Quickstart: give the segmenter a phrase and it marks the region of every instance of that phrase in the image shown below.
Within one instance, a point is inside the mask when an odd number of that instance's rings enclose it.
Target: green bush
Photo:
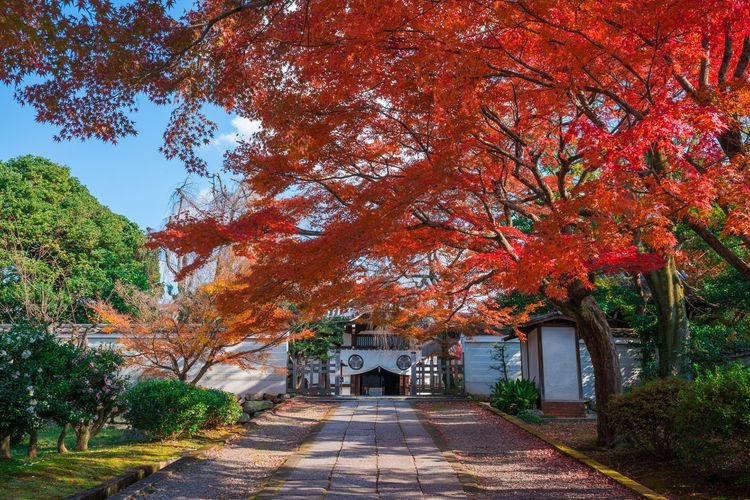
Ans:
[[[127,391],[126,398],[128,409],[126,417],[133,427],[143,431],[151,438],[158,439],[185,437],[191,436],[204,426],[207,420],[208,408],[203,396],[203,390],[188,385],[178,380],[164,379],[154,379],[139,382]]]
[[[241,415],[242,408],[237,401],[237,397],[233,394],[219,390],[213,389],[204,389],[201,391],[203,400],[207,407],[207,414],[204,428],[217,428],[221,426],[236,424]]]
[[[495,385],[490,396],[490,401],[491,405],[504,412],[515,415],[522,411],[535,408],[537,400],[539,399],[539,393],[532,381],[521,379],[507,381],[501,379]]]
[[[693,372],[697,375],[728,364],[728,359],[732,353],[745,351],[750,349],[750,341],[747,332],[742,332],[739,326],[735,324],[728,325],[722,324],[709,325],[690,323],[690,347],[688,352]]]
[[[54,410],[58,402],[63,396],[60,389],[69,376],[65,361],[71,357],[71,346],[57,342],[53,335],[40,326],[27,323],[22,323],[13,326],[7,333],[0,333],[0,419],[0,439],[10,436],[23,436],[27,431],[45,426],[47,421],[55,416]]]
[[[538,414],[528,410],[524,410],[518,413],[517,417],[525,422],[537,425],[540,425],[544,423],[543,418]]]
[[[660,458],[668,458],[674,456],[676,449],[676,440],[675,420],[680,412],[679,401],[679,393],[690,385],[683,379],[670,378],[649,382],[627,393],[618,396],[611,401],[608,408],[610,417],[620,440],[625,446],[642,450]]]
[[[750,472],[750,369],[740,364],[726,366],[702,374],[680,394],[679,401],[680,410],[676,422],[680,438],[680,446],[682,453],[697,464],[703,464],[718,472]]]
[[[14,325],[9,332],[0,334],[0,401],[4,402],[0,410],[0,439],[10,435],[14,442],[22,441],[24,434],[32,434],[48,426],[51,420],[63,427],[70,423],[76,434],[76,451],[87,450],[89,438],[97,434],[119,410],[126,380],[121,370],[124,360],[120,354],[108,348],[94,348],[77,346],[70,342],[60,342],[42,326],[24,323]]]

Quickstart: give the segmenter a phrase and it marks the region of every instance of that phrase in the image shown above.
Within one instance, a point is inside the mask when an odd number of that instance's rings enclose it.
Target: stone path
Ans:
[[[466,498],[454,470],[438,449],[427,431],[421,424],[413,407],[407,402],[380,400],[343,402],[310,443],[278,473],[276,481],[284,481],[275,493],[275,498],[300,498],[323,497],[327,499],[378,498]]]
[[[547,444],[472,403],[457,401],[417,403],[417,408],[409,401],[368,399],[332,404],[303,401],[292,401],[260,417],[245,434],[204,460],[182,461],[179,467],[170,467],[134,485],[115,497],[120,500],[144,497],[150,499],[245,498],[254,495],[264,498],[386,499],[391,498],[518,498],[633,499],[635,494],[559,452]],[[449,463],[438,447],[451,451]],[[429,421],[427,430],[422,424],[418,414]],[[457,470],[461,473],[464,489],[458,479]]]

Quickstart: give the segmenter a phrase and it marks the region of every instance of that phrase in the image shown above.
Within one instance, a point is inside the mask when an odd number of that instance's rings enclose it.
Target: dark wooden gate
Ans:
[[[415,379],[415,395],[456,395],[464,393],[464,378],[462,360],[459,358],[442,358],[434,356],[425,358],[416,363],[413,371]]]
[[[336,386],[337,375],[336,370],[337,363],[335,358],[328,360],[312,359],[298,360],[290,359],[288,363],[287,378],[287,391],[292,394],[326,396],[334,395],[337,393]]]

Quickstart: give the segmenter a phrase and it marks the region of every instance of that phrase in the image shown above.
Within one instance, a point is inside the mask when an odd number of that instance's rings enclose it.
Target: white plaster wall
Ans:
[[[252,395],[265,393],[274,394],[286,393],[287,377],[287,344],[283,343],[268,349],[251,369],[243,369],[235,365],[225,364],[220,364],[213,367],[201,378],[199,385],[203,387],[219,389],[241,395]],[[118,335],[106,334],[88,335],[87,341],[91,347],[105,346],[118,347]],[[137,379],[140,373],[137,368],[129,368],[125,371],[133,380]],[[252,348],[258,344],[247,342],[239,345],[234,349],[247,349]]]
[[[219,389],[241,395],[255,395],[264,393],[275,394],[282,394],[287,392],[287,345],[284,343],[267,350],[262,359],[255,363],[251,369],[243,369],[234,365],[220,364],[211,368],[201,379],[199,385],[205,387]],[[239,346],[245,349],[253,346],[249,343]]]
[[[482,396],[488,396],[494,383],[500,378],[500,373],[496,370],[492,370],[488,367],[498,363],[490,361],[492,353],[491,345],[495,342],[502,342],[502,337],[486,336],[478,336],[471,339],[463,339],[465,381],[467,393]],[[637,381],[640,373],[640,360],[639,347],[637,341],[616,339],[616,348],[620,362],[624,385],[631,385]],[[594,385],[593,370],[590,359],[584,343],[580,341],[579,348],[581,363],[581,374],[584,399],[594,399]],[[519,378],[521,374],[521,347],[525,351],[529,344],[522,344],[516,338],[507,343],[509,378]]]
[[[619,338],[615,340],[615,347],[620,365],[623,387],[631,386],[637,382],[640,376],[641,368],[641,361],[639,345],[637,340]],[[590,356],[583,341],[580,341],[580,351],[583,393],[584,399],[594,399],[595,395],[593,365],[592,367]]]
[[[492,346],[497,343],[503,343],[502,336],[476,336],[475,337],[462,339],[462,345],[464,361],[465,387],[466,392],[470,394],[488,396],[494,385],[501,376],[500,361],[492,358],[494,350]],[[505,353],[509,379],[521,378],[521,363],[520,342],[515,339],[505,343],[506,347]]]
[[[542,353],[542,365],[544,385],[544,399],[550,401],[576,401],[580,400],[579,388],[578,355],[576,348],[575,328],[562,326],[542,326],[541,331]]]

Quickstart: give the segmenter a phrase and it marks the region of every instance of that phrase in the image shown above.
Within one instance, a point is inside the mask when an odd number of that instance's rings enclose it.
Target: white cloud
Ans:
[[[197,196],[197,201],[202,204],[207,204],[211,202],[213,198],[213,192],[211,186],[203,187],[199,192]]]
[[[249,138],[256,132],[260,130],[260,121],[252,120],[242,117],[235,117],[231,119],[231,124],[234,130],[231,132],[219,135],[211,141],[211,145],[220,149],[225,150],[236,146],[241,140]]]

